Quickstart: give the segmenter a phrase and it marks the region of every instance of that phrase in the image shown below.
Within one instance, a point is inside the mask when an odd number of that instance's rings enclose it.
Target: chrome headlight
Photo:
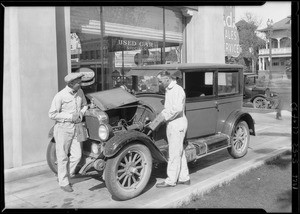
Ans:
[[[94,143],[92,143],[91,146],[91,151],[96,154],[98,154],[100,150],[98,144]]]
[[[106,124],[101,124],[99,127],[98,134],[101,141],[105,141],[108,140],[108,139],[110,135],[112,130],[110,126]]]

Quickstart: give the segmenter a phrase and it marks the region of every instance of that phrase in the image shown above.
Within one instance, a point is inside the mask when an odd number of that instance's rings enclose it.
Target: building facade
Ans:
[[[274,25],[270,28],[266,28],[258,31],[266,34],[266,47],[259,50],[259,69],[261,72],[265,71],[269,71],[273,75],[282,76],[285,72],[286,66],[288,61],[291,60],[291,17],[286,17],[288,18],[283,19],[278,22],[274,23]],[[268,40],[269,36],[271,39],[271,53]],[[272,58],[271,63],[272,61],[272,67],[271,65],[272,70],[270,71],[270,57]]]
[[[54,95],[65,86],[64,76],[79,69],[85,68],[93,72],[95,76],[95,83],[86,88],[86,92],[105,90],[115,87],[121,81],[129,81],[123,77],[131,67],[152,64],[175,63],[224,63],[224,34],[223,7],[196,6],[192,7],[179,6],[169,7],[132,6],[126,7],[5,7],[4,36],[3,114],[4,130],[4,168],[9,169],[45,161],[48,142],[48,133],[54,122],[49,119],[48,112]]]

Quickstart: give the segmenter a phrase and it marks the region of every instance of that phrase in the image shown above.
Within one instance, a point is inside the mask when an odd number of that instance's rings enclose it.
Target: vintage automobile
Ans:
[[[258,86],[257,87],[257,83],[258,75],[251,73],[244,73],[244,102],[250,102],[252,103],[254,108],[263,109],[269,109],[276,108],[276,103],[267,97],[268,92],[271,99],[277,97],[277,93],[272,91],[269,91],[270,89],[266,87]],[[267,93],[265,92],[268,91]]]
[[[86,112],[84,121],[88,132],[88,139],[83,142],[83,154],[79,174],[85,174],[89,170],[95,170],[103,172],[102,176],[110,193],[118,200],[126,200],[137,196],[142,193],[148,182],[152,171],[153,164],[168,163],[168,143],[166,137],[166,124],[161,124],[154,132],[148,127],[155,122],[156,116],[162,111],[165,96],[157,77],[161,71],[167,69],[182,86],[186,93],[186,116],[188,120],[188,128],[184,145],[187,161],[191,162],[210,154],[226,149],[234,159],[242,157],[247,153],[251,135],[255,135],[254,121],[250,114],[242,111],[243,93],[243,74],[242,67],[238,65],[216,64],[171,64],[167,65],[157,65],[132,68],[126,75],[131,78],[132,84],[131,93],[120,87],[108,90],[91,93],[86,95],[90,101],[90,107]],[[50,141],[47,152],[47,161],[52,171],[57,172],[55,149],[55,139],[50,131]]]

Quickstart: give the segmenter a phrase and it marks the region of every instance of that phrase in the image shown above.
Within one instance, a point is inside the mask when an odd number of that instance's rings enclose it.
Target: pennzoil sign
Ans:
[[[225,39],[224,37],[225,45],[225,56],[227,56],[238,57],[241,51],[241,48],[239,44],[239,37],[237,29],[235,23],[235,7],[233,6],[225,6],[224,9],[224,33]]]

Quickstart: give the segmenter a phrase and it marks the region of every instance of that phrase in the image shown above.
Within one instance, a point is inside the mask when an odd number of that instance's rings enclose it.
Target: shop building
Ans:
[[[224,34],[223,7],[201,6],[187,7],[183,6],[161,7],[148,6],[108,7],[5,7],[4,36],[3,114],[4,130],[4,169],[14,168],[45,161],[48,141],[48,133],[54,122],[49,119],[48,112],[54,95],[65,86],[64,76],[83,68],[93,71],[95,76],[95,83],[84,89],[88,92],[110,89],[127,80],[123,76],[129,71],[131,67],[154,64],[173,63],[224,63],[225,56],[224,45]]]
[[[259,49],[259,68],[260,72],[264,72],[270,70],[270,57],[272,57],[272,66],[271,74],[274,76],[282,76],[285,72],[287,63],[291,58],[291,17],[287,17],[273,24],[270,28],[265,28],[258,31],[265,33],[266,37],[266,45],[264,49]],[[269,45],[269,37],[271,41],[271,52]]]

